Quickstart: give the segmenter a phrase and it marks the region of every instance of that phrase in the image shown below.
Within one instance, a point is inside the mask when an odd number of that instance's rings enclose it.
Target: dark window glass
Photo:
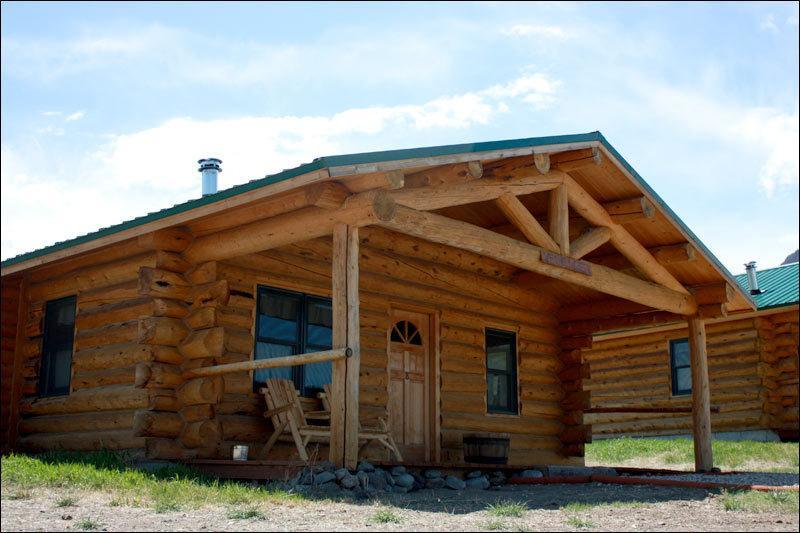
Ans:
[[[516,333],[487,329],[485,334],[487,379],[487,408],[490,413],[501,413],[518,414],[516,353]]]
[[[39,396],[45,396],[69,395],[71,375],[71,362],[73,349],[76,297],[72,296],[48,302],[45,309],[44,326],[44,333],[39,381]]]
[[[332,347],[332,309],[330,300],[298,293],[264,287],[260,287],[258,291],[257,335],[254,355],[255,359],[274,358],[326,350]],[[292,380],[304,396],[310,396],[321,390],[324,384],[331,383],[331,362],[323,362],[308,365],[271,369],[259,369],[254,372],[254,391],[262,386],[267,378],[280,378]]]
[[[399,321],[393,326],[390,337],[391,341],[401,343],[420,346],[422,345],[422,339],[418,329],[411,321]]]
[[[690,353],[688,339],[679,339],[670,341],[670,354],[672,378],[672,391],[673,395],[680,395],[691,394],[692,390],[692,385],[690,359]]]

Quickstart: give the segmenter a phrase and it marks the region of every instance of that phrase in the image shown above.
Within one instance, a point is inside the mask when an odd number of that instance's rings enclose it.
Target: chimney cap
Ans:
[[[221,166],[222,160],[215,158],[205,158],[203,159],[199,159],[197,163],[201,166],[198,169],[199,172],[210,169],[221,171]]]
[[[756,261],[750,261],[744,265],[746,269],[746,273],[748,284],[749,291],[751,295],[757,295],[763,292],[759,287],[757,273],[756,265]]]

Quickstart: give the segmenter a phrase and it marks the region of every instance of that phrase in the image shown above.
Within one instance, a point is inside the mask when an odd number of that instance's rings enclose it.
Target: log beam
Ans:
[[[694,261],[696,258],[696,252],[693,246],[688,243],[682,243],[678,244],[647,248],[647,250],[660,264],[665,265]],[[606,256],[596,257],[592,259],[596,263],[619,270],[625,270],[633,268],[631,263],[624,255],[615,254]]]
[[[504,193],[495,200],[496,204],[514,226],[522,232],[530,243],[554,252],[559,252],[559,246],[516,196],[511,193]]]
[[[393,220],[379,223],[382,227],[423,239],[488,256],[526,270],[633,301],[651,307],[684,315],[695,314],[696,304],[691,296],[622,274],[606,267],[590,264],[591,273],[587,274],[541,261],[542,249],[470,224],[438,215],[398,206]]]
[[[572,178],[568,174],[565,178],[565,185],[568,191],[569,202],[575,211],[591,223],[595,225],[608,227],[612,233],[610,241],[634,266],[653,281],[670,289],[688,295],[688,290],[662,265],[621,225],[614,222],[608,212],[587,192]]]
[[[441,185],[451,183],[462,183],[483,177],[483,167],[480,161],[471,161],[466,163],[460,163],[449,165],[442,165],[405,175],[404,186],[410,188]]]
[[[597,227],[589,230],[579,237],[570,243],[570,256],[575,259],[579,259],[606,243],[611,238],[611,231],[605,227]]]
[[[694,316],[688,320],[692,383],[692,409],[695,467],[697,472],[709,472],[713,467],[713,459],[711,433],[710,398],[707,353],[707,344],[705,324],[701,318]]]
[[[548,217],[549,227],[549,232],[554,241],[559,245],[561,255],[570,255],[569,225],[568,191],[564,184],[550,191]]]
[[[510,193],[516,196],[551,190],[562,184],[566,174],[554,170],[542,176],[529,171],[527,175],[518,178],[492,177],[469,181],[464,183],[450,183],[432,186],[398,190],[390,193],[397,204],[424,211],[433,210],[454,206],[493,200],[506,193]]]
[[[310,207],[287,213],[263,220],[253,222],[198,238],[184,253],[184,257],[193,264],[259,252],[280,246],[332,234],[335,224],[344,223],[357,226],[371,224],[393,217],[394,203],[385,191],[371,191],[348,197],[340,209],[331,209]]]

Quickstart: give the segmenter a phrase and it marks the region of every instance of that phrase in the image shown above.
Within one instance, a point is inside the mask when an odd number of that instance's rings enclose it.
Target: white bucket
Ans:
[[[245,445],[234,445],[233,448],[233,461],[247,461],[248,455],[249,447]]]

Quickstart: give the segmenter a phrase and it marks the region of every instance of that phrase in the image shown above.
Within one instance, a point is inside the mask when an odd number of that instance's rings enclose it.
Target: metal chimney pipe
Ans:
[[[751,295],[761,294],[761,291],[758,285],[757,273],[756,268],[756,264],[755,260],[745,264],[746,272],[748,283],[749,291]]]
[[[202,195],[205,196],[217,193],[217,186],[218,174],[221,170],[220,164],[223,162],[219,159],[213,158],[199,159],[198,162],[199,166],[198,171],[202,173]]]

